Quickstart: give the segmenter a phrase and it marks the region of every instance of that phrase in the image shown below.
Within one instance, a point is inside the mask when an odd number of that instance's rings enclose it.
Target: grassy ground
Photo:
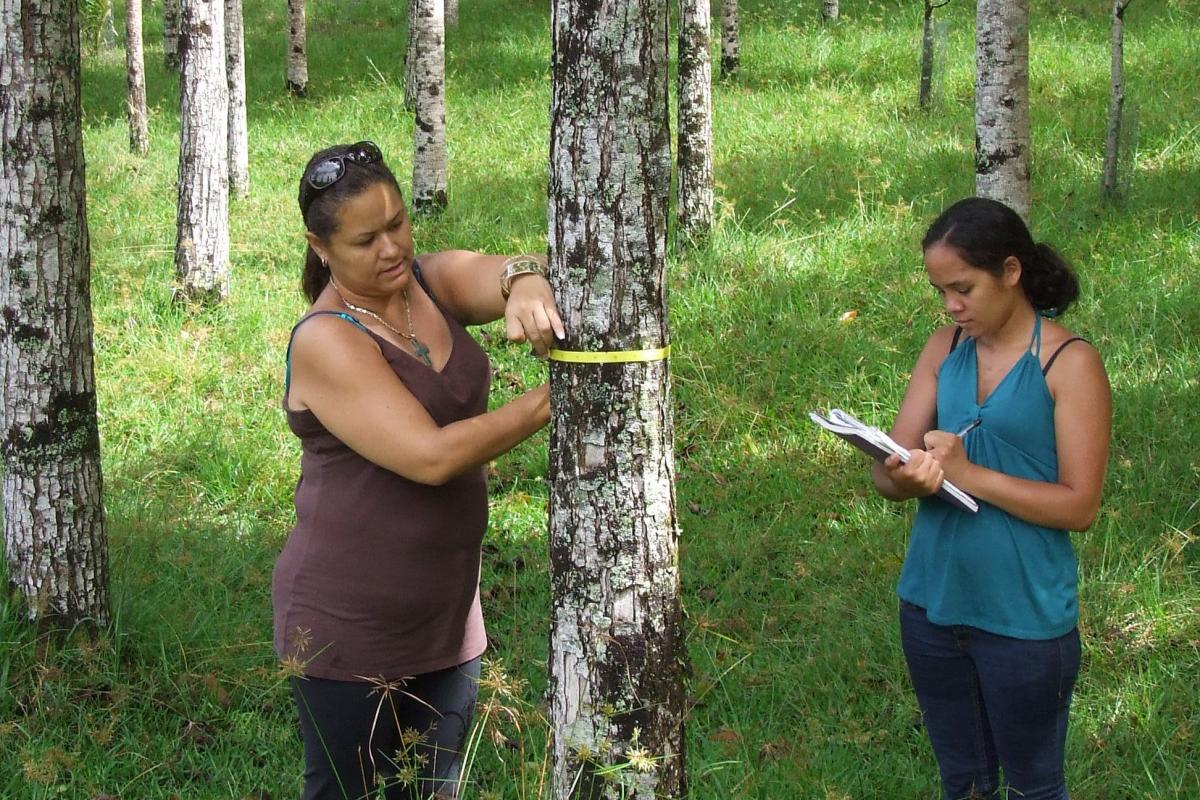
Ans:
[[[909,367],[940,311],[921,271],[917,243],[924,226],[944,204],[972,192],[972,7],[957,2],[939,12],[948,24],[939,100],[928,114],[916,109],[919,4],[844,0],[841,25],[822,29],[816,6],[783,0],[742,0],[742,76],[714,88],[720,226],[708,247],[675,253],[671,265],[684,601],[692,666],[688,764],[694,798],[933,798],[936,773],[898,651],[894,591],[911,510],[873,497],[862,460],[805,421],[806,410],[838,404],[885,426],[899,401]],[[177,89],[162,67],[157,6],[146,13],[153,152],[144,160],[126,154],[122,53],[88,50],[84,94],[99,386],[116,621],[110,634],[56,645],[34,639],[10,605],[0,612],[0,797],[235,798],[296,796],[301,765],[293,708],[270,649],[269,572],[289,528],[298,451],[279,410],[286,333],[304,305],[297,289],[303,239],[294,200],[299,170],[310,151],[329,142],[375,138],[401,176],[410,174],[411,122],[401,105],[402,4],[380,0],[309,0],[311,97],[299,102],[284,94],[285,5],[246,0],[252,194],[232,204],[233,298],[220,309],[190,313],[171,305]],[[1137,114],[1136,166],[1127,200],[1111,209],[1097,202],[1108,75],[1106,2],[1035,2],[1032,27],[1034,230],[1078,263],[1085,297],[1067,321],[1103,350],[1115,388],[1115,436],[1105,506],[1094,529],[1079,536],[1085,657],[1068,746],[1072,795],[1092,800],[1199,796],[1200,547],[1200,405],[1195,398],[1200,347],[1200,83],[1200,20],[1186,0],[1138,0],[1127,13],[1127,86]],[[547,4],[510,0],[471,0],[449,37],[450,212],[417,228],[418,247],[518,251],[544,248],[549,45]],[[495,464],[483,584],[493,668],[466,797],[538,798],[545,771],[544,693],[548,595],[545,544],[545,435]],[[497,397],[542,379],[545,367],[482,331],[500,371]]]

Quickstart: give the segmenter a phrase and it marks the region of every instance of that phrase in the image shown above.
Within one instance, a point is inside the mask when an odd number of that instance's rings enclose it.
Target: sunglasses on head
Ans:
[[[305,181],[313,190],[322,190],[334,184],[345,175],[347,161],[362,166],[377,162],[382,160],[382,154],[378,146],[370,141],[361,141],[350,146],[346,152],[325,158],[314,165],[305,176]]]

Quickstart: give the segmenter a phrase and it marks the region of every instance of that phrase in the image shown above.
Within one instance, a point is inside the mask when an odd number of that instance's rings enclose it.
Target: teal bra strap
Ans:
[[[317,316],[328,315],[336,316],[351,323],[363,331],[369,333],[369,331],[359,320],[347,313],[339,311],[317,311],[303,318],[292,329],[286,353],[285,386],[285,401],[290,390],[291,358],[292,343],[297,329],[305,322]]]
[[[1040,312],[1035,312],[1035,323],[1030,345],[1030,349],[1034,356],[1040,358],[1042,320],[1042,316]]]

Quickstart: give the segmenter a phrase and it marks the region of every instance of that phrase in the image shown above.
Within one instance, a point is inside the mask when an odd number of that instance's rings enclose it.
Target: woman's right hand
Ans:
[[[944,475],[940,462],[927,451],[919,449],[911,449],[909,461],[903,462],[898,455],[892,455],[883,463],[887,476],[897,490],[909,497],[921,497],[933,494],[942,486]]]

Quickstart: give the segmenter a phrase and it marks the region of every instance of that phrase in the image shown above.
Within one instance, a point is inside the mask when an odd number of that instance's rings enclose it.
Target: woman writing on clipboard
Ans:
[[[935,330],[919,356],[891,436],[913,452],[907,464],[894,457],[872,468],[877,491],[891,499],[921,498],[898,587],[902,645],[924,721],[939,765],[944,800],[998,795],[1001,768],[1011,796],[1032,800],[1066,799],[1063,764],[1069,706],[1080,660],[1076,561],[1068,531],[1087,530],[1097,515],[1108,455],[1112,396],[1099,352],[1055,320],[1078,297],[1078,284],[1070,269],[1050,247],[1035,243],[1021,217],[1000,202],[974,197],[954,204],[933,221],[922,242],[926,272],[954,323]],[[931,496],[946,478],[980,501],[980,512],[972,515]]]

